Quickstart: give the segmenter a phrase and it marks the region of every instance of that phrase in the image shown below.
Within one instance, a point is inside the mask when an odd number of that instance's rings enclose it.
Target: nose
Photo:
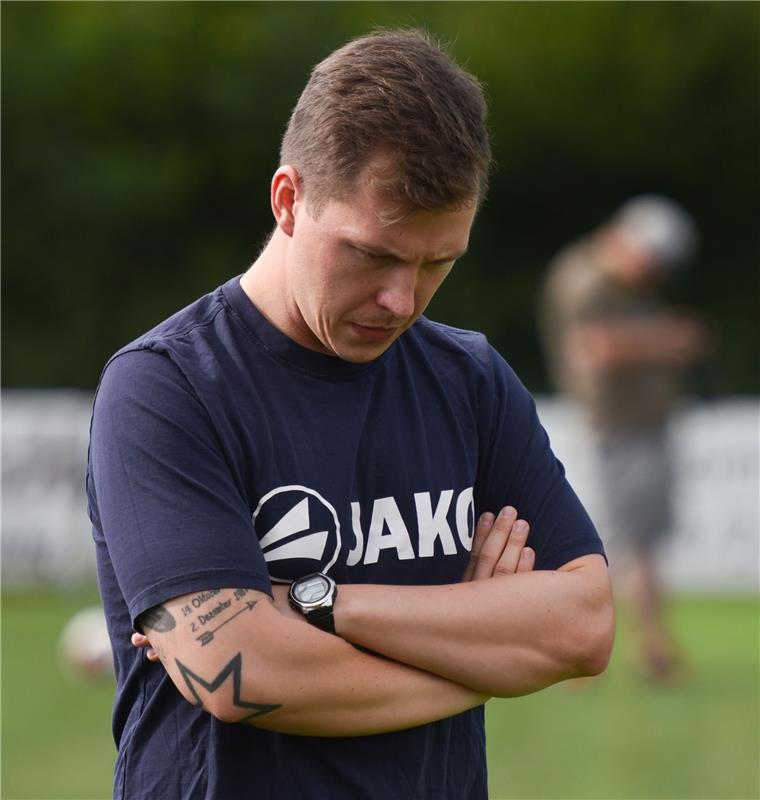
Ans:
[[[377,293],[375,298],[377,303],[400,320],[406,320],[413,316],[415,309],[415,302],[417,278],[417,269],[406,267],[393,270]]]

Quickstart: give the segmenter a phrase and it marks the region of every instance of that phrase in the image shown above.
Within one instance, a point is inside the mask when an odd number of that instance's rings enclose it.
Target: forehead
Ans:
[[[391,152],[380,150],[370,157],[360,169],[352,182],[337,195],[323,202],[319,215],[325,234],[362,242],[394,252],[400,248],[434,247],[443,255],[462,251],[466,248],[477,205],[475,201],[465,207],[442,209],[433,211],[408,209],[398,197],[404,191],[399,187],[404,181],[400,179],[398,162]]]
[[[354,245],[370,247],[378,251],[391,253],[407,260],[420,260],[433,261],[445,257],[456,256],[467,249],[470,232],[475,215],[475,207],[429,211],[423,210],[409,213],[391,222],[387,221],[388,203],[372,184],[359,185],[346,197],[327,201],[320,214],[318,223],[324,235]]]

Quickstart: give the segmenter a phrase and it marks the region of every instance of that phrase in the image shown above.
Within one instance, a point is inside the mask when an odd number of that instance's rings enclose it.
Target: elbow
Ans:
[[[246,715],[243,709],[238,705],[233,697],[220,696],[216,693],[211,693],[206,696],[199,702],[195,697],[191,697],[186,694],[185,698],[192,705],[205,712],[219,721],[227,723],[232,723],[241,721]]]
[[[242,721],[245,715],[240,708],[229,702],[217,701],[205,708],[213,717],[219,721],[227,723],[234,723]]]
[[[230,724],[243,722],[250,717],[256,715],[251,711],[245,711],[241,709],[233,707],[224,707],[212,712],[212,716],[219,721]]]
[[[587,677],[599,675],[607,668],[611,657],[615,635],[615,619],[613,606],[611,602],[588,618],[584,620],[583,629],[576,641],[575,654],[575,667],[576,677]]]
[[[206,709],[207,711],[219,721],[227,723],[239,723],[252,721],[257,717],[265,715],[282,707],[280,704],[265,703],[256,703],[240,700],[231,703],[227,702],[219,703]]]
[[[573,674],[567,677],[589,677],[601,674],[607,667],[611,657],[615,634],[615,616],[612,589],[606,569],[598,562],[593,568],[578,574],[585,578],[582,598],[572,614],[573,624],[567,625],[567,631],[573,640],[567,643],[567,652],[571,654],[570,663]]]
[[[239,690],[235,690],[232,695],[221,698],[206,709],[219,721],[227,723],[237,723],[250,722],[257,718],[271,713],[282,707],[282,703],[263,702],[263,699],[272,697],[272,692],[255,684],[246,686],[244,682]]]
[[[599,675],[605,671],[610,661],[612,650],[612,639],[605,638],[595,642],[593,646],[589,647],[582,660],[579,665],[578,674],[579,677],[589,677]]]
[[[184,682],[176,684],[187,701],[222,722],[229,723],[237,723],[247,721],[280,708],[280,704],[265,701],[276,693],[275,683],[266,670],[243,670],[242,658],[238,652],[212,679],[184,669],[183,674]],[[279,685],[279,693],[283,689]],[[214,669],[208,674],[213,675]]]

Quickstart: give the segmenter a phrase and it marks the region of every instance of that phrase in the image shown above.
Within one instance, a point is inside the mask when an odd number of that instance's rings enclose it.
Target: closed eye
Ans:
[[[387,254],[372,252],[356,246],[351,247],[363,257],[369,260],[379,262],[392,260],[393,257]]]
[[[388,263],[396,261],[402,261],[399,257],[391,253],[376,252],[355,244],[350,244],[350,247],[364,258],[377,263],[383,262]],[[455,255],[427,262],[423,265],[427,268],[439,268],[451,266],[456,261],[465,254],[466,250]]]

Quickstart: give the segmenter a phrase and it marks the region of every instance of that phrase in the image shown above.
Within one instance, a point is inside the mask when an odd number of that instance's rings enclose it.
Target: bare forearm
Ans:
[[[571,345],[580,359],[586,360],[596,369],[609,369],[646,364],[685,367],[705,355],[707,342],[704,330],[694,320],[666,314],[660,317],[642,320],[621,320],[613,322],[590,324],[579,328]]]
[[[299,735],[340,736],[365,735],[412,727],[456,714],[483,703],[487,697],[441,677],[381,657],[359,651],[339,637],[320,632],[303,621],[280,613],[263,594],[229,589],[178,598],[149,612],[143,621],[151,643],[176,686],[188,701],[227,722],[247,722],[255,726]],[[197,624],[182,615],[191,602],[213,595],[212,601],[221,611],[214,618],[214,635],[195,637]]]
[[[601,570],[596,581],[572,572],[533,572],[452,585],[399,587],[352,585],[342,587],[335,620],[339,634],[351,642],[492,695],[511,696],[530,693],[567,678],[601,671],[606,663],[613,627],[608,583]]]
[[[420,669],[360,651],[339,638],[293,623],[297,635],[292,648],[285,646],[278,650],[276,659],[267,666],[272,675],[279,676],[272,694],[279,692],[283,704],[274,712],[252,723],[260,727],[294,734],[324,736],[354,736],[380,733],[412,727],[454,715],[484,703],[489,697]],[[252,687],[263,680],[252,675]]]

